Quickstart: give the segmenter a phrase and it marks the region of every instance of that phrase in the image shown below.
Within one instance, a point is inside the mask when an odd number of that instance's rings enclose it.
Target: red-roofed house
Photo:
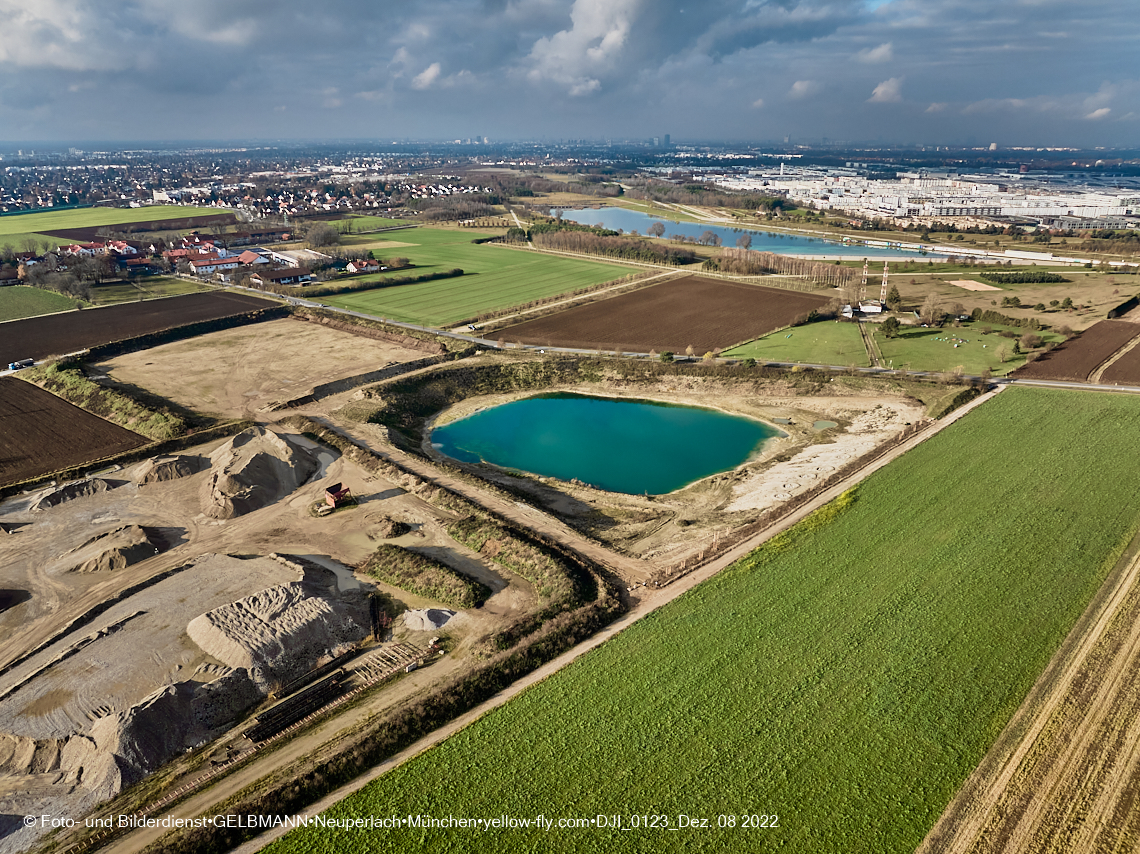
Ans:
[[[372,273],[381,271],[381,266],[379,262],[373,259],[358,260],[350,261],[345,269],[350,273]]]
[[[250,250],[246,250],[236,257],[242,264],[247,266],[268,264],[270,262],[263,256]]]

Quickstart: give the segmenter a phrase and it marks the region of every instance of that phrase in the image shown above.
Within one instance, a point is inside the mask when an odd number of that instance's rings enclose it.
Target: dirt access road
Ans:
[[[362,788],[373,780],[440,742],[605,642],[629,626],[669,603],[746,555],[767,540],[793,526],[868,476],[994,397],[1000,389],[978,398],[876,460],[765,530],[665,588],[645,591],[625,615],[595,635],[515,683],[491,699],[420,740],[410,747],[379,764],[368,773],[310,806],[304,814],[315,815]],[[113,854],[136,854],[165,835],[161,829],[143,829],[112,841],[104,850]],[[186,818],[205,813],[223,795],[223,789],[216,787],[162,814]],[[235,792],[261,778],[266,771],[256,762],[224,779],[224,792]],[[326,727],[298,736],[289,746],[290,755],[305,756],[325,744]],[[252,854],[287,832],[285,827],[263,834],[235,849],[238,854]]]
[[[525,528],[547,535],[567,545],[606,568],[630,584],[643,583],[656,571],[656,567],[642,560],[611,551],[585,538],[555,518],[529,505],[500,498],[466,481],[440,472],[436,467],[385,443],[371,440],[368,424],[351,429],[331,423],[314,413],[307,413],[302,409],[296,411],[320,421],[329,429],[351,440],[378,457],[386,459],[424,479],[445,487]]]
[[[1140,614],[1140,534],[1036,684],[1025,702],[919,848],[918,854],[981,854],[985,852],[1133,852],[1140,836]]]

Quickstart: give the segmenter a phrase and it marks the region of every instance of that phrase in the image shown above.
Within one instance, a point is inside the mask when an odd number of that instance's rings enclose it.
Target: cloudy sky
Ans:
[[[437,139],[478,136],[495,139],[640,138],[670,133],[674,140],[831,140],[1018,145],[1140,146],[1140,7],[1131,0],[749,0],[323,0],[0,0],[0,139],[14,141],[318,138]]]

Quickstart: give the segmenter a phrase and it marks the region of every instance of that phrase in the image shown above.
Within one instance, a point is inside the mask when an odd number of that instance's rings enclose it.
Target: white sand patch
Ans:
[[[949,284],[971,291],[999,291],[1003,289],[994,286],[974,281],[966,280],[955,280],[949,282]]]
[[[922,408],[899,403],[880,405],[855,417],[847,430],[836,436],[834,442],[809,446],[787,461],[781,462],[747,477],[733,487],[733,498],[725,510],[730,512],[768,509],[812,488],[832,473],[896,435],[905,428],[906,423],[919,420],[922,416]]]
[[[440,628],[455,616],[456,612],[448,609],[432,609],[409,610],[404,613],[404,623],[408,629],[416,631],[432,631]]]

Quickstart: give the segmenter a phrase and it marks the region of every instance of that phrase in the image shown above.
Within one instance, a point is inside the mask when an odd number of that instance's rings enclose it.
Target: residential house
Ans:
[[[372,273],[381,271],[381,266],[379,262],[373,259],[366,259],[362,260],[354,260],[349,262],[345,269],[350,273]]]
[[[309,270],[299,267],[254,273],[250,278],[251,283],[258,287],[264,287],[268,284],[281,285],[302,285],[312,280]]]

